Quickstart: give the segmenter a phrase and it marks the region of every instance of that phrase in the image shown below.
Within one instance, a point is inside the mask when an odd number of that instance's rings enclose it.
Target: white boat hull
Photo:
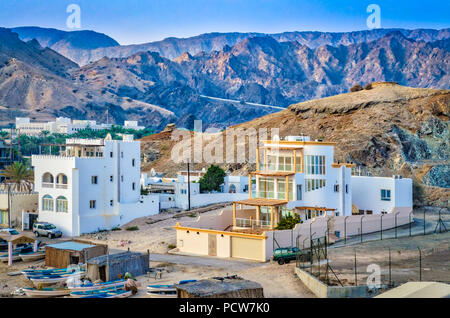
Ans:
[[[20,259],[22,258],[18,255],[13,255],[12,257],[12,261],[22,260]],[[9,258],[8,260],[8,256],[5,257],[5,256],[1,257],[0,256],[0,260],[3,262],[8,262]]]
[[[60,277],[52,278],[33,278],[31,277],[30,279],[35,285],[40,284],[51,284],[55,283],[64,282],[73,277],[77,277],[81,278],[84,277],[85,273],[78,273],[76,274],[64,275]]]
[[[71,291],[67,289],[55,290],[48,291],[44,290],[30,290],[24,289],[25,293],[28,297],[37,298],[38,298],[59,297],[69,295]]]
[[[35,254],[19,254],[20,258],[25,262],[34,261],[42,259],[46,258],[45,257],[45,253],[37,253]]]
[[[101,285],[85,286],[83,286],[69,287],[72,292],[79,291],[88,291],[104,289],[115,287],[123,287],[125,283],[126,282],[117,282],[115,283]]]

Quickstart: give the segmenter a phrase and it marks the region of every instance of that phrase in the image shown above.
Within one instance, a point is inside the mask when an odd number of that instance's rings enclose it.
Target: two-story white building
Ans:
[[[61,229],[66,236],[77,236],[81,234],[122,225],[136,218],[153,214],[159,213],[159,196],[141,196],[140,191],[140,142],[134,141],[132,135],[128,135],[122,140],[112,140],[109,135],[104,139],[67,139],[65,144],[58,145],[61,149],[60,155],[33,155],[32,160],[35,176],[35,189],[39,194],[39,221],[51,222]]]
[[[249,175],[249,199],[233,202],[233,225],[234,229],[245,228],[275,228],[282,217],[288,214],[298,214],[302,220],[306,220],[323,216],[348,216],[354,214],[375,214],[391,212],[395,207],[412,207],[412,180],[398,177],[389,178],[352,176],[353,163],[342,163],[334,161],[334,151],[335,143],[319,141],[312,141],[306,136],[287,136],[285,140],[265,141],[261,147],[257,149],[257,170]],[[253,178],[257,179],[255,183],[250,182]]]

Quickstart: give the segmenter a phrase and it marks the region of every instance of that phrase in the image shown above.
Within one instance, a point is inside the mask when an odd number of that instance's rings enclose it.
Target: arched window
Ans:
[[[236,193],[236,186],[233,184],[231,184],[229,188],[229,193]]]
[[[67,198],[63,196],[58,196],[56,200],[56,212],[68,212],[68,203]]]
[[[56,188],[62,188],[66,189],[67,187],[68,179],[66,175],[62,173],[61,173],[57,175],[56,180]]]
[[[49,188],[53,188],[54,184],[54,178],[52,174],[48,172],[47,172],[43,174],[42,179],[42,187]]]
[[[53,211],[54,209],[54,202],[52,196],[48,195],[45,195],[42,199],[42,210],[45,211]]]

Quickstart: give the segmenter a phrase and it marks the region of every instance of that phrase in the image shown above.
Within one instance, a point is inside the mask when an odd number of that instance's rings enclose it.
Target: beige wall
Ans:
[[[282,247],[296,246],[297,237],[299,237],[299,246],[302,247],[305,240],[305,248],[309,247],[310,230],[313,238],[324,237],[327,233],[327,222],[330,218],[329,224],[329,233],[333,235],[335,231],[340,231],[341,239],[344,235],[344,223],[345,217],[321,217],[299,224],[292,230],[268,231],[259,236],[225,231],[223,230],[232,223],[232,210],[225,210],[216,215],[200,216],[196,221],[184,222],[176,226],[177,238],[177,247],[181,253],[200,255],[208,255],[208,237],[211,233],[216,235],[217,243],[217,257],[236,257],[262,261],[269,260],[273,254],[273,249],[279,247],[274,242],[274,234],[276,242]],[[347,236],[357,235],[361,233],[361,218],[363,217],[363,226],[362,230],[363,234],[380,231],[381,225],[381,215],[359,215],[347,216],[346,225]],[[390,213],[383,215],[383,230],[395,227],[395,216],[397,213],[397,226],[408,224],[411,216],[412,208],[396,208]]]
[[[31,212],[38,212],[38,193],[34,192],[30,193],[19,193],[11,192],[11,219],[13,227],[21,226],[22,218],[22,211]],[[8,210],[8,192],[0,192],[0,210],[4,211]]]

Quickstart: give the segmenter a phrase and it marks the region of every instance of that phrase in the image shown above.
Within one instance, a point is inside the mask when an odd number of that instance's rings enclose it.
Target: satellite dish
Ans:
[[[151,167],[151,169],[150,173],[152,177],[155,177],[156,176],[156,172],[153,167],[152,169]]]

